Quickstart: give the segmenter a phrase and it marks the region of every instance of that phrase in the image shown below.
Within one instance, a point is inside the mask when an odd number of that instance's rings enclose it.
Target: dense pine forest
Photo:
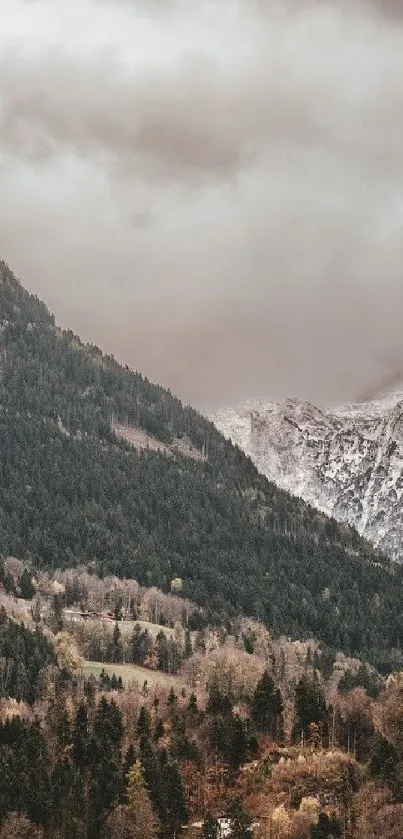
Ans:
[[[206,609],[211,620],[224,621],[240,612],[263,620],[274,632],[302,638],[310,634],[349,654],[360,654],[379,665],[401,660],[398,651],[403,640],[402,568],[379,556],[351,529],[337,524],[281,491],[258,474],[251,461],[218,433],[212,424],[163,389],[104,355],[95,346],[82,344],[72,332],[60,330],[42,302],[24,290],[5,263],[0,263],[0,553],[30,561],[38,568],[59,568],[85,565],[102,575],[109,573],[137,579],[141,585],[155,585],[168,592],[172,579],[180,579],[181,593]],[[148,436],[149,448],[136,448],[113,432],[115,426],[141,430]],[[181,441],[190,448],[192,456],[184,456]],[[152,450],[156,440],[161,444],[161,451]]]

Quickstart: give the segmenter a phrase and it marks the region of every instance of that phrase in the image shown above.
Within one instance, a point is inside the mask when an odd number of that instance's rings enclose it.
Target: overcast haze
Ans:
[[[1,0],[0,59],[0,253],[30,290],[43,297],[60,322],[204,410],[249,397],[277,398],[294,395],[322,402],[361,398],[398,382],[403,369],[403,29],[398,2],[299,2],[291,0],[164,0],[47,0]]]

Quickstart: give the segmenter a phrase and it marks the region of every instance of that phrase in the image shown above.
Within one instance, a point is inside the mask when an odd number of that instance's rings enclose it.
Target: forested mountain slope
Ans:
[[[401,613],[402,569],[377,556],[355,531],[324,516],[267,481],[244,454],[221,436],[211,423],[190,408],[186,408],[167,391],[103,355],[96,347],[82,344],[72,333],[59,330],[43,303],[25,291],[5,264],[0,265],[0,553],[31,559],[35,565],[57,567],[93,563],[97,570],[136,578],[140,583],[168,588],[173,577],[183,578],[183,593],[220,616],[241,611],[263,618],[274,631],[297,636],[312,634],[348,652],[365,654],[376,661],[403,641],[403,617]],[[150,437],[150,449],[135,448],[113,432],[114,427],[140,429]],[[185,439],[194,456],[186,457],[178,451],[178,441]],[[153,450],[157,441],[164,445],[164,451]]]

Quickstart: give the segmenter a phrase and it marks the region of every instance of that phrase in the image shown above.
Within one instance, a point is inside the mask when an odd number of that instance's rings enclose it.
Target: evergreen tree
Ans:
[[[87,765],[89,740],[89,729],[87,709],[84,703],[82,701],[77,709],[73,731],[73,749],[74,759],[77,766],[82,769]]]
[[[186,710],[186,714],[190,722],[196,724],[203,716],[203,714],[198,707],[197,698],[193,691],[191,695],[190,694],[188,705]]]
[[[162,737],[164,736],[165,730],[164,724],[162,719],[160,717],[156,719],[154,730],[154,740],[157,741]]]
[[[184,656],[185,658],[189,658],[193,653],[193,647],[192,643],[191,636],[189,629],[187,628],[185,631],[185,641]]]
[[[127,750],[125,755],[122,769],[123,773],[124,785],[127,785],[128,774],[131,769],[136,762],[137,758],[136,751],[133,744],[130,743]]]
[[[243,722],[239,716],[235,716],[232,721],[231,730],[229,749],[229,762],[232,770],[235,771],[245,762],[248,750],[248,741]]]
[[[41,621],[41,603],[39,598],[40,597],[36,598],[32,606],[31,607],[31,612],[32,618],[37,627],[39,625]]]
[[[250,829],[252,821],[245,811],[241,799],[235,799],[231,805],[228,812],[231,822],[231,839],[250,839],[251,834]]]
[[[113,614],[114,614],[114,618],[116,622],[121,621],[122,619],[123,602],[122,597],[118,597],[114,605]]]
[[[56,667],[56,659],[53,647],[38,627],[33,633],[23,625],[9,618],[4,608],[0,607],[0,655],[3,676],[0,680],[0,697],[12,697],[31,703],[42,697],[45,683],[45,670],[50,665]]]
[[[126,784],[126,805],[120,805],[111,812],[107,820],[104,831],[105,839],[157,839],[159,825],[148,796],[140,763],[137,761],[128,772]]]
[[[142,630],[140,624],[136,623],[132,632],[130,644],[130,657],[132,662],[142,665],[144,664],[149,654],[150,648],[152,643],[147,629]]]
[[[207,814],[203,824],[202,835],[202,839],[220,839],[220,827],[218,821],[211,816],[211,814]]]
[[[56,834],[58,830],[64,835],[74,837],[79,830],[79,823],[85,830],[85,819],[84,796],[82,778],[68,755],[64,754],[57,761],[52,774],[52,826]]]
[[[167,762],[163,768],[162,773],[162,788],[164,792],[164,815],[163,822],[169,837],[178,832],[182,824],[186,822],[188,817],[185,799],[185,795],[179,768],[177,762]]]
[[[320,813],[319,816],[318,823],[312,826],[310,832],[311,839],[339,839],[342,835],[341,824],[334,814],[331,818],[325,813]]]
[[[177,707],[177,704],[178,700],[173,687],[171,687],[167,700],[167,706],[171,715],[173,715],[174,714]]]
[[[394,745],[378,733],[374,739],[371,758],[369,765],[369,770],[372,776],[379,779],[388,784],[391,788],[399,796],[400,791],[398,766],[400,762],[399,754]]]
[[[148,711],[145,706],[141,707],[139,715],[137,725],[137,729],[139,738],[151,739],[151,722],[150,715]]]
[[[327,712],[325,699],[322,691],[316,679],[310,679],[306,676],[303,676],[297,685],[295,693],[295,720],[293,732],[295,741],[301,738],[307,739],[309,734],[309,727],[313,724],[317,726],[321,737],[327,736]]]
[[[94,736],[100,745],[103,751],[119,750],[122,742],[123,732],[122,715],[114,700],[108,701],[104,695],[100,700],[96,709],[93,728],[94,732]]]
[[[19,583],[20,595],[22,599],[31,600],[35,596],[36,590],[32,582],[32,577],[27,568],[24,568],[21,575],[19,579]]]
[[[156,639],[155,649],[157,660],[157,665],[158,669],[164,672],[169,672],[169,651],[167,639],[165,634],[161,631],[157,634]]]
[[[231,703],[227,695],[222,694],[217,684],[213,682],[209,689],[209,695],[205,713],[214,715],[216,714],[220,714],[224,715],[231,714],[232,710]]]
[[[56,732],[59,745],[63,748],[69,745],[71,741],[71,737],[70,720],[67,712],[65,707],[63,707],[58,715]]]
[[[107,839],[156,839],[159,825],[146,790],[141,764],[137,761],[132,766],[127,775],[126,784],[126,804],[115,809],[108,818],[104,834]]]
[[[121,634],[117,620],[114,625],[114,626],[110,648],[108,656],[109,660],[115,663],[122,663],[123,657],[123,646],[121,638]]]
[[[52,603],[50,612],[47,621],[48,624],[53,633],[56,634],[63,630],[63,600],[61,595],[55,594],[52,599]]]
[[[281,742],[283,738],[283,706],[280,692],[275,686],[273,680],[266,670],[258,682],[253,695],[251,706],[251,717],[258,731],[264,732],[268,734],[274,739]]]

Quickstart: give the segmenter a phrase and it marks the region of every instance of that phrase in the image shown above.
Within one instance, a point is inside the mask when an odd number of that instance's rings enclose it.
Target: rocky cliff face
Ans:
[[[235,407],[218,411],[212,418],[218,429],[247,453],[262,473],[275,483],[340,521],[345,521],[355,526],[357,530],[398,561],[403,561],[403,390],[377,401],[348,405],[335,409],[321,409],[308,403],[292,399],[279,403],[256,401],[245,402]]]

